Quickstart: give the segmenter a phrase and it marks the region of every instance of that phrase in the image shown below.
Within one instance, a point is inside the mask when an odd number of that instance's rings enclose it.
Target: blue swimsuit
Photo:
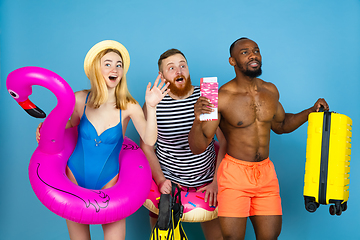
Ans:
[[[120,122],[115,126],[106,130],[98,137],[96,130],[85,114],[86,106],[85,104],[83,115],[78,126],[78,137],[76,146],[74,151],[70,157],[67,164],[74,176],[79,186],[90,189],[102,189],[104,185],[105,185],[119,173],[119,154],[122,146],[123,140],[121,118],[121,109],[120,112]],[[86,104],[88,99],[89,93],[86,98]]]

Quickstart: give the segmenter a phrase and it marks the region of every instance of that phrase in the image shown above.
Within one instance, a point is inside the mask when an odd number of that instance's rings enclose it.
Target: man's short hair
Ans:
[[[161,70],[161,65],[163,60],[167,58],[176,54],[180,54],[185,58],[186,62],[187,60],[185,56],[180,50],[172,48],[173,49],[170,49],[161,54],[158,61],[158,67],[160,72]]]
[[[230,54],[231,57],[232,55],[232,51],[236,43],[241,40],[248,39],[250,39],[246,37],[242,37],[234,41],[231,45],[229,50]]]

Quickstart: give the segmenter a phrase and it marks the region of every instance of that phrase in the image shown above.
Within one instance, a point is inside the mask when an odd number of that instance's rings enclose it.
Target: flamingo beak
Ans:
[[[22,102],[18,102],[19,105],[30,115],[36,118],[45,118],[46,116],[46,114],[39,108],[28,99]]]

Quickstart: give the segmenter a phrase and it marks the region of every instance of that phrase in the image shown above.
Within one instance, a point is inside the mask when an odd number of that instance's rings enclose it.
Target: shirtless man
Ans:
[[[286,113],[279,101],[279,93],[275,85],[257,78],[261,73],[261,57],[258,45],[253,41],[247,38],[240,38],[231,45],[229,62],[235,69],[236,77],[222,86],[219,90],[218,107],[218,121],[200,122],[199,117],[201,113],[209,113],[211,105],[206,98],[200,97],[194,107],[196,117],[189,135],[189,142],[191,150],[195,154],[201,153],[210,142],[218,125],[224,134],[227,144],[227,152],[218,169],[218,184],[219,220],[224,239],[244,239],[245,235],[247,217],[249,217],[253,225],[257,239],[265,240],[277,239],[281,231],[282,213],[278,180],[272,163],[269,158],[270,129],[279,134],[292,132],[307,121],[309,114],[318,110],[322,104],[325,110],[329,109],[328,105],[325,100],[320,98],[312,107],[296,114]]]

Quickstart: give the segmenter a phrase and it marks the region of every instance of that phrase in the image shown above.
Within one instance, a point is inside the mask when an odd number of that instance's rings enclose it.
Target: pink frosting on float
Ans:
[[[184,210],[182,220],[184,222],[200,222],[209,221],[217,217],[218,208],[213,206],[210,207],[208,202],[205,202],[205,192],[191,192],[181,191],[181,200],[183,207],[184,205]],[[158,205],[160,197],[160,193],[156,184],[153,180],[152,183],[149,195],[146,200],[144,204],[146,208],[154,213],[158,214],[159,212]]]
[[[203,222],[212,220],[217,218],[218,208],[217,206],[209,206],[209,202],[205,202],[205,192],[198,192],[192,191],[188,192],[184,191],[181,191],[181,200],[183,207],[184,205],[184,210],[182,220],[184,222]],[[160,197],[160,193],[157,185],[153,179],[151,186],[150,192],[144,204],[145,207],[152,212],[158,215],[159,211],[158,206]],[[219,146],[218,142],[215,140],[215,147],[216,155],[218,154]]]

